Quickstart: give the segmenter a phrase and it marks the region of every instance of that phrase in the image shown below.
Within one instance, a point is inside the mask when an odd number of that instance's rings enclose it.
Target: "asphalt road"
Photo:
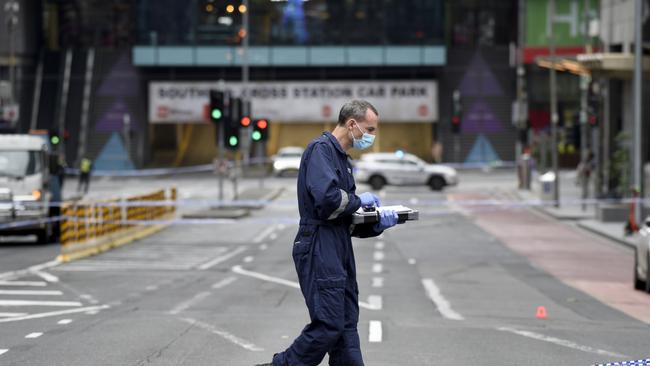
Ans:
[[[291,257],[291,246],[296,229],[295,180],[277,179],[266,183],[286,188],[283,195],[266,208],[232,224],[206,225],[175,225],[145,239],[101,255],[66,264],[29,271],[0,284],[0,365],[250,365],[269,361],[273,353],[286,349],[308,320]],[[421,210],[421,219],[388,231],[380,238],[355,240],[361,307],[360,333],[364,358],[367,365],[585,365],[650,357],[650,329],[648,325],[582,291],[536,261],[536,247],[527,247],[527,227],[500,221],[503,231],[521,233],[514,238],[531,251],[518,251],[481,217],[490,213],[437,204],[456,194],[494,196],[513,190],[513,177],[506,174],[465,174],[464,185],[438,194],[423,188],[386,188],[381,195],[384,202],[403,203]],[[32,249],[15,245],[0,248],[0,254],[9,253],[15,259],[0,258],[0,272],[12,271],[50,260],[49,255],[57,246],[38,247],[44,260],[27,259]],[[553,228],[566,228],[565,224],[538,217],[551,228],[544,240],[554,241]],[[632,256],[627,249],[612,246],[610,256],[625,258]],[[193,179],[187,194],[190,198],[202,191],[200,181]],[[590,266],[560,253],[555,260]],[[545,307],[548,319],[536,319],[538,306]],[[536,214],[522,210],[512,212],[513,218]],[[595,276],[589,280],[607,286],[606,279]],[[611,245],[593,239],[594,247]],[[552,250],[540,245],[539,252]]]

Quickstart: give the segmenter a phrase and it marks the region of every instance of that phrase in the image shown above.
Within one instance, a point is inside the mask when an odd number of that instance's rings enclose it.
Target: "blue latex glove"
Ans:
[[[371,193],[367,192],[363,192],[359,197],[361,201],[361,206],[364,207],[370,207],[374,206],[378,207],[380,206],[380,202],[379,198],[375,195]]]
[[[380,219],[378,223],[374,225],[375,232],[380,232],[385,230],[391,227],[396,225],[398,221],[398,213],[393,210],[385,210],[380,212]]]

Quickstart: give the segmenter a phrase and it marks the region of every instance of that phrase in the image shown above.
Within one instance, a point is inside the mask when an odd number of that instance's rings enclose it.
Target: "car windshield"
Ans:
[[[40,168],[39,151],[15,150],[0,150],[0,176],[18,177],[22,177],[36,173]]]

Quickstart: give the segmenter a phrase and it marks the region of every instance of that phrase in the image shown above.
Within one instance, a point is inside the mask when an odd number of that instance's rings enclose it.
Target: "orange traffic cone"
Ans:
[[[547,312],[544,306],[539,306],[537,309],[536,314],[536,318],[539,319],[547,319]]]

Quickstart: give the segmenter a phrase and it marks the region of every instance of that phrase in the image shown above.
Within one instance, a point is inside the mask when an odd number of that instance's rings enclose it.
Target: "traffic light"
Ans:
[[[225,116],[224,115],[225,110],[224,109],[225,105],[224,101],[225,97],[224,92],[216,90],[210,90],[210,103],[209,108],[210,106],[209,114],[210,120],[214,123],[218,123],[223,121]]]
[[[268,131],[270,123],[267,119],[259,119],[254,121],[253,130],[251,137],[253,141],[266,141],[268,138]]]
[[[61,136],[59,135],[58,131],[50,131],[49,136],[50,142],[52,146],[56,146],[60,144],[61,140]]]
[[[233,150],[237,150],[239,147],[240,139],[239,124],[240,116],[242,115],[241,111],[242,105],[240,98],[235,98],[231,97],[229,105],[229,115],[224,124],[224,141],[226,148]]]
[[[451,127],[452,133],[457,134],[461,133],[462,111],[462,106],[460,96],[460,92],[457,90],[455,90],[452,97],[453,101],[451,121]]]
[[[592,82],[592,87],[590,88],[588,96],[587,119],[588,124],[594,127],[598,126],[599,122],[599,116],[601,109],[601,95],[597,92],[597,88]]]
[[[241,112],[239,120],[240,126],[240,127],[244,128],[248,128],[251,124],[252,123],[252,119],[250,118],[251,112],[251,106],[250,101],[246,101],[242,100],[241,103]]]

